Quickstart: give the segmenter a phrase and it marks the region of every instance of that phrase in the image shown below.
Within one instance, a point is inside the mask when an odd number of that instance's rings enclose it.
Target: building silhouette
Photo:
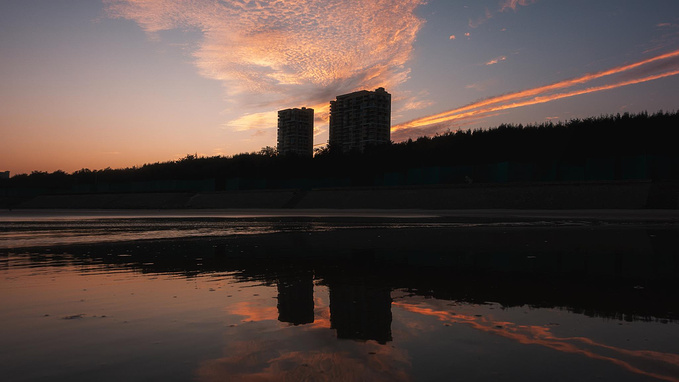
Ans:
[[[358,151],[362,152],[367,147],[375,145],[390,143],[391,111],[391,95],[383,88],[379,88],[374,91],[364,90],[338,96],[335,101],[330,101],[329,140],[329,145],[332,150],[338,150],[342,152]]]
[[[314,109],[302,107],[301,109],[297,108],[287,109],[278,111],[278,126],[277,147],[279,154],[295,154],[301,156],[312,156],[313,152],[313,138],[314,116]]]
[[[10,171],[0,171],[0,179],[10,179]]]

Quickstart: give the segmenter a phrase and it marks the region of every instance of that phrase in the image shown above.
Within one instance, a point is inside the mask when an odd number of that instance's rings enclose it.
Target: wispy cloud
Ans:
[[[434,102],[429,100],[415,100],[415,99],[411,97],[411,98],[407,100],[399,111],[403,111],[418,110],[426,108],[434,104]]]
[[[198,70],[203,76],[222,82],[232,108],[249,108],[252,113],[265,109],[274,111],[282,106],[305,106],[326,102],[336,95],[364,88],[372,89],[382,86],[392,90],[407,79],[409,70],[405,65],[411,55],[416,35],[424,21],[413,12],[425,0],[377,0],[371,1],[349,0],[192,0],[104,0],[110,17],[129,19],[138,23],[149,35],[168,30],[191,30],[203,33],[198,48],[192,53]],[[230,125],[240,128],[254,119],[245,115],[241,121],[233,121]]]
[[[277,124],[277,114],[270,112],[262,112],[258,113],[246,114],[234,120],[228,122],[223,125],[225,127],[237,131],[257,130],[263,128],[275,127]]]
[[[501,57],[497,57],[485,63],[486,66],[494,65],[507,60],[507,57],[505,56],[499,56]]]
[[[646,49],[645,53],[655,52],[667,49],[671,49],[671,47],[676,47],[679,40],[679,22],[675,21],[673,22],[661,22],[656,25],[656,36],[649,44],[648,48]]]
[[[536,0],[506,0],[500,4],[500,12],[504,12],[510,10],[510,9],[515,11],[518,6],[528,6],[538,1]]]
[[[471,28],[476,28],[485,23],[493,17],[493,15],[491,11],[487,8],[485,8],[485,12],[484,15],[474,20],[470,19],[467,25]]]
[[[485,90],[486,87],[484,83],[478,82],[480,83],[475,83],[466,85],[465,88],[466,89],[471,89],[479,91],[481,91]]]
[[[536,0],[505,0],[499,4],[498,12],[504,12],[510,10],[516,11],[517,6],[527,6],[538,1]],[[469,28],[476,28],[483,24],[484,24],[494,17],[494,12],[485,7],[485,11],[483,15],[475,19],[469,19],[468,24]]]
[[[441,113],[417,119],[392,127],[394,140],[410,138],[413,133],[422,134],[433,134],[454,127],[456,123],[472,118],[477,119],[500,111],[544,103],[585,94],[603,91],[659,79],[679,74],[679,50],[656,56],[634,63],[616,67],[610,69],[547,85],[508,94],[492,97]],[[558,93],[557,91],[583,85],[605,77],[609,82],[608,84],[586,87]],[[615,75],[623,76],[618,78],[606,78]]]
[[[486,79],[486,80],[466,85],[464,89],[470,89],[481,92],[485,91],[485,90],[494,85],[497,81],[494,79]]]

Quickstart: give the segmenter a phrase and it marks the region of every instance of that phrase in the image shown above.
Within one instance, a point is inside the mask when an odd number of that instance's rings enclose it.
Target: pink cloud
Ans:
[[[133,20],[150,35],[160,36],[159,32],[171,30],[188,30],[200,32],[201,36],[196,49],[190,53],[201,76],[219,81],[223,84],[230,107],[237,110],[246,109],[250,115],[277,110],[285,102],[291,107],[326,103],[336,95],[364,88],[370,89],[382,87],[392,90],[408,78],[409,68],[405,65],[411,56],[416,35],[425,21],[415,15],[415,10],[425,0],[402,0],[396,3],[389,0],[364,1],[330,0],[218,0],[103,0],[109,17]],[[243,121],[233,121],[237,128],[243,128],[253,117],[245,117]]]

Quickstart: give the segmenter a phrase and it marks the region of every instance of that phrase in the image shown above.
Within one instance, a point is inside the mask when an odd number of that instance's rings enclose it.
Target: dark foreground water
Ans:
[[[309,214],[304,216],[213,214],[77,214],[0,215],[0,381],[442,381],[455,380],[468,381],[679,381],[679,228],[673,223],[568,218],[473,216],[444,217],[425,214],[364,213]]]

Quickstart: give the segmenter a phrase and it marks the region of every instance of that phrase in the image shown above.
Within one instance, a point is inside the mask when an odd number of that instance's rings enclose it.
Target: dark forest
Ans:
[[[70,174],[62,171],[21,174],[0,181],[0,191],[5,195],[59,193],[134,192],[159,191],[208,191],[262,189],[336,187],[354,186],[358,187],[513,182],[643,180],[679,180],[679,155],[674,138],[679,122],[679,112],[658,112],[654,114],[644,113],[622,114],[571,120],[567,122],[530,125],[504,124],[494,128],[451,132],[370,148],[362,153],[341,154],[328,147],[318,150],[313,158],[277,155],[275,148],[267,147],[258,152],[238,154],[230,157],[202,157],[188,155],[180,160],[149,164],[131,168],[94,170],[82,169]]]

